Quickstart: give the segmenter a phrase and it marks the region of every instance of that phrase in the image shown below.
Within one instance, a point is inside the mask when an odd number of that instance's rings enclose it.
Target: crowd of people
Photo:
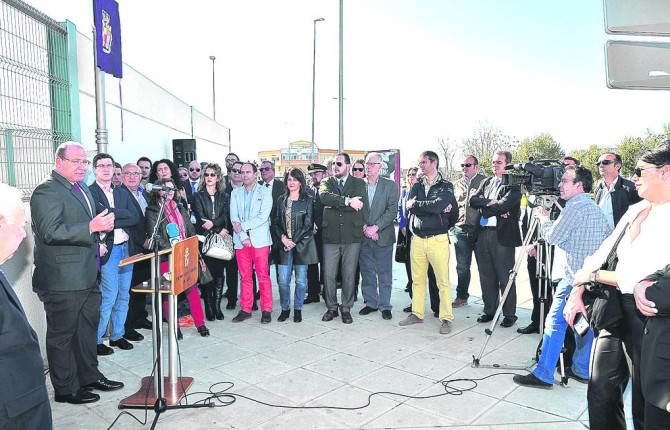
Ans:
[[[345,325],[353,322],[352,311],[360,289],[364,303],[358,314],[380,313],[382,320],[392,320],[392,269],[397,240],[405,247],[406,289],[412,301],[399,325],[404,327],[424,322],[427,289],[432,313],[440,322],[439,334],[451,333],[455,309],[468,305],[472,255],[476,258],[484,305],[478,323],[491,323],[501,307],[503,329],[516,325],[516,284],[509,281],[523,234],[536,234],[554,249],[551,274],[555,289],[548,300],[540,300],[534,264],[538,242],[527,248],[534,307],[530,325],[516,330],[522,334],[544,331],[541,354],[533,373],[513,377],[517,384],[533,388],[552,388],[559,354],[569,339],[575,346],[566,373],[569,378],[587,384],[590,428],[626,428],[622,396],[630,375],[626,356],[632,361],[633,418],[636,429],[665,428],[670,420],[670,372],[664,335],[669,329],[670,301],[667,290],[670,268],[670,230],[663,228],[670,209],[670,143],[644,153],[637,162],[632,181],[620,176],[622,161],[618,154],[604,153],[596,163],[602,179],[595,184],[591,170],[566,156],[558,189],[556,209],[528,204],[522,212],[522,188],[503,182],[504,168],[512,162],[511,152],[500,150],[493,153],[491,177],[484,176],[475,155],[463,157],[462,176],[454,185],[439,172],[439,157],[434,151],[424,151],[408,172],[403,190],[382,174],[384,159],[376,152],[353,162],[347,153],[336,153],[330,167],[314,163],[307,170],[289,167],[279,181],[272,161],[242,162],[234,152],[225,156],[225,171],[219,164],[194,161],[179,167],[170,160],[141,157],[134,163],[118,164],[110,154],[98,153],[90,162],[82,144],[67,141],[57,148],[53,173],[34,190],[30,203],[35,242],[33,288],[44,305],[47,323],[46,350],[56,402],[77,404],[96,402],[100,392],[122,389],[124,383],[106,378],[98,369],[98,357],[126,350],[145,338],[138,330],[152,328],[146,310],[147,296],[130,288],[150,278],[148,262],[119,266],[121,260],[197,235],[218,235],[233,242],[235,256],[227,261],[203,255],[212,280],[193,284],[180,295],[180,328],[192,324],[203,338],[211,334],[205,323],[225,319],[221,306],[238,311],[232,322],[243,322],[260,309],[260,324],[273,322],[271,268],[274,264],[281,310],[275,320],[301,322],[303,305],[325,301],[324,323],[340,318]],[[24,362],[39,368],[39,346],[22,309],[1,271],[0,282],[13,307],[0,313],[2,335],[12,320],[26,344]],[[1,262],[9,259],[21,240],[23,214],[11,187],[4,185],[11,204],[0,211]],[[43,378],[25,378],[25,392],[34,391],[22,420],[51,420]],[[457,284],[453,302],[449,269],[450,242],[455,249]],[[570,329],[578,313],[590,321],[590,328],[581,337]],[[90,163],[95,178],[89,185],[84,182]],[[537,232],[527,232],[532,218],[537,218]],[[549,308],[543,321],[538,310],[541,303]],[[9,365],[1,374],[18,372]],[[169,270],[164,260],[160,271]]]

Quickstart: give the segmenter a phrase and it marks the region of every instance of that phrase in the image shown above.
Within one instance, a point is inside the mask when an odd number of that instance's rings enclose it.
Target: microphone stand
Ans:
[[[159,246],[159,226],[163,220],[167,199],[162,199],[158,206],[160,206],[156,224],[153,230],[150,242],[150,247],[154,254],[152,272],[154,284],[152,303],[153,311],[152,332],[154,340],[154,360],[156,368],[154,375],[154,386],[155,402],[153,406],[155,414],[151,427],[152,430],[155,428],[161,414],[167,410],[172,409],[180,409],[210,407],[215,407],[213,403],[182,405],[178,404],[172,405],[168,405],[164,394],[163,385],[162,352],[162,298],[160,289],[161,281]],[[139,409],[148,409],[148,405],[146,404]],[[125,406],[122,408],[134,408],[131,406]]]

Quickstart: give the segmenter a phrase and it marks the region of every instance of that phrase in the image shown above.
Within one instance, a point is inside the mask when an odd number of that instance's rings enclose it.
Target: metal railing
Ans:
[[[0,0],[0,180],[22,189],[25,198],[29,197],[36,185],[50,172],[55,148],[58,144],[71,139],[71,111],[70,107],[67,54],[67,31],[63,26],[20,0]]]

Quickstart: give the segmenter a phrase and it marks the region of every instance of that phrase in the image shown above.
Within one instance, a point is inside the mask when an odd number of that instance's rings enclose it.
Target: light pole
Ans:
[[[212,92],[213,116],[213,120],[216,121],[216,115],[215,94],[215,61],[216,57],[212,55],[212,56],[209,57],[212,62]]]
[[[339,152],[343,151],[344,144],[343,125],[343,102],[344,98],[343,87],[343,16],[343,0],[340,0],[339,5],[339,92],[338,96],[339,110],[339,147]]]
[[[316,23],[326,20],[323,18],[313,19],[313,63],[312,86],[312,106],[311,129],[311,147],[310,162],[314,162],[315,136],[315,70],[316,48]]]

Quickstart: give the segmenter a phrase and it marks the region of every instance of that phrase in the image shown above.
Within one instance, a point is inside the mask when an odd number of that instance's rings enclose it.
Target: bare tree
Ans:
[[[514,153],[518,145],[518,139],[512,136],[507,135],[488,121],[479,121],[476,126],[471,137],[463,139],[461,146],[461,152],[465,155],[474,155],[479,161],[479,163],[485,170],[490,171],[490,165],[493,153],[500,148]]]
[[[458,152],[457,143],[449,136],[445,138],[438,138],[437,141],[438,141],[439,155],[443,158],[442,169],[443,173],[447,178],[451,177],[453,172],[454,160]]]

